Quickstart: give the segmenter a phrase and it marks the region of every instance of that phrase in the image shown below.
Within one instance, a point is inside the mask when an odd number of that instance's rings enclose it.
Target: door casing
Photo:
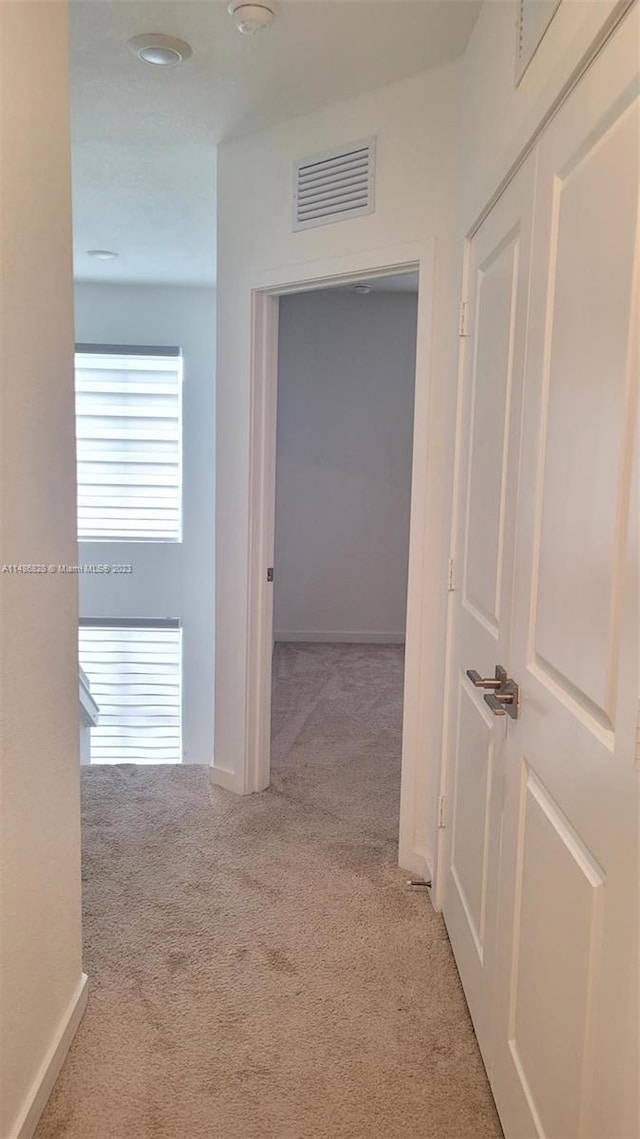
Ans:
[[[267,568],[273,564],[275,508],[275,466],[276,462],[278,301],[281,296],[418,270],[419,280],[406,636],[399,863],[414,874],[431,878],[432,867],[428,852],[433,806],[422,792],[430,770],[438,770],[434,756],[432,769],[426,765],[420,695],[425,675],[441,673],[442,640],[433,634],[439,605],[446,604],[441,592],[434,598],[434,581],[441,580],[449,535],[427,542],[427,535],[436,533],[429,511],[427,487],[432,449],[442,443],[428,413],[433,382],[431,352],[435,242],[429,241],[338,258],[265,274],[250,282],[252,342],[250,390],[251,408],[249,492],[250,512],[247,656],[248,666],[246,708],[247,752],[245,759],[245,794],[267,788],[270,776],[271,663],[273,618],[273,587],[267,580]]]

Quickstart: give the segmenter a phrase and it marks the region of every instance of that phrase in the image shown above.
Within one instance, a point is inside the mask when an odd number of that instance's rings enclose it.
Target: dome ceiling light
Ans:
[[[115,251],[104,249],[91,249],[87,251],[87,255],[95,259],[104,261],[116,259],[120,255]]]
[[[131,38],[127,41],[130,49],[140,60],[148,64],[159,67],[171,67],[176,66],[188,59],[192,54],[192,47],[186,42],[177,38],[157,33],[145,33]]]
[[[228,10],[234,21],[236,27],[242,34],[253,35],[265,31],[274,21],[276,14],[276,7],[273,0],[263,0],[257,3],[248,3],[244,0],[231,0]]]

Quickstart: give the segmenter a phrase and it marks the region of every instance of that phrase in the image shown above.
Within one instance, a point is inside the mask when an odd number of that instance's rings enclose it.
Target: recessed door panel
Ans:
[[[550,269],[548,324],[550,342],[546,422],[542,440],[545,450],[535,638],[535,648],[540,669],[548,672],[607,727],[613,727],[620,579],[621,533],[626,517],[625,489],[621,476],[627,462],[625,439],[630,411],[631,388],[628,361],[628,348],[638,196],[638,120],[631,107],[556,176]]]
[[[465,602],[490,631],[497,634],[500,618],[502,574],[502,560],[509,451],[510,401],[513,358],[513,343],[517,296],[519,229],[507,235],[478,268],[472,395],[469,472],[464,577]]]
[[[493,725],[469,691],[466,682],[460,677],[458,728],[452,826],[452,875],[466,914],[478,957],[482,962],[484,946],[489,842],[491,819],[493,764]]]
[[[524,787],[518,843],[521,853],[515,900],[516,925],[513,942],[509,1044],[521,1082],[542,1136],[580,1136],[581,1111],[592,1041],[593,1024],[590,1015],[590,998],[596,979],[604,874],[564,814],[528,766],[522,762]]]

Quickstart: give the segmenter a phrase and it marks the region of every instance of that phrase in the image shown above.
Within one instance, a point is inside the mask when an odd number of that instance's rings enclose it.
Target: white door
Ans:
[[[456,646],[453,655],[451,749],[447,801],[450,805],[443,911],[486,1065],[490,1065],[493,1017],[492,988],[495,975],[495,941],[498,887],[503,752],[506,738],[505,717],[496,718],[483,699],[485,690],[474,686],[466,672],[474,668],[483,678],[493,678],[497,664],[507,666],[510,652],[514,534],[519,452],[519,430],[525,339],[535,162],[530,158],[472,239],[467,266],[467,326],[459,435],[457,558],[461,567],[455,624]]]
[[[637,11],[622,27],[546,131],[539,144],[515,565],[512,640],[509,668],[521,691],[521,715],[507,723],[496,995],[498,1027],[492,1078],[507,1136],[612,1139],[638,1135],[637,1096],[638,850],[638,776],[634,761],[638,689],[637,564],[632,574],[632,457],[637,380],[631,343],[637,331],[639,101]]]
[[[507,1139],[629,1139],[637,1135],[638,771],[634,759],[638,704],[637,553],[632,454],[637,378],[632,359],[637,322],[638,226],[638,70],[637,10],[629,15],[543,135],[534,155],[473,238],[469,278],[470,340],[466,347],[463,450],[458,555],[462,561],[456,630],[449,832],[444,905],[445,917]],[[498,664],[520,685],[519,717],[497,716],[465,676],[469,668],[489,679]],[[493,293],[486,290],[487,266],[495,268],[518,224],[518,271],[512,273],[514,304],[506,306],[507,274]],[[536,185],[528,308],[523,316],[529,204]],[[500,346],[512,341],[507,369]]]

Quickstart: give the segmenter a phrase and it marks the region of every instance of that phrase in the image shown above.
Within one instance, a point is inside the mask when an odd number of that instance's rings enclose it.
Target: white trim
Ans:
[[[59,1074],[87,1004],[88,994],[88,976],[82,972],[75,992],[61,1020],[58,1028],[25,1100],[24,1105],[6,1139],[32,1139],[40,1118]]]
[[[212,783],[226,790],[239,794],[244,794],[244,783],[241,777],[234,773],[223,768],[212,765],[209,770]]]
[[[432,455],[441,445],[440,432],[431,414],[432,368],[432,342],[435,276],[435,246],[430,242],[430,256],[422,258],[418,297],[418,335],[416,349],[416,368],[407,602],[407,628],[405,654],[401,791],[399,841],[399,865],[424,878],[427,861],[426,845],[429,833],[429,801],[424,791],[433,757],[428,746],[429,727],[424,721],[423,694],[432,677],[437,676],[442,666],[443,646],[434,634],[439,622],[434,617],[434,605],[439,611],[440,601],[433,584],[439,577],[445,550],[440,546],[443,539],[437,520],[432,519],[429,493]],[[439,382],[448,382],[444,375]]]
[[[274,642],[293,643],[311,643],[394,644],[405,644],[405,632],[379,632],[357,631],[350,632],[340,631],[296,631],[276,631],[273,636]]]
[[[252,296],[252,336],[250,374],[251,425],[250,432],[248,584],[247,607],[247,664],[245,698],[245,722],[244,793],[260,791],[269,785],[273,586],[267,582],[266,568],[273,565],[275,499],[275,462],[277,387],[277,296],[409,271],[419,270],[418,317],[407,613],[399,864],[423,876],[425,866],[424,837],[428,830],[428,805],[420,794],[427,759],[422,746],[425,730],[422,721],[421,696],[426,675],[441,670],[443,647],[432,637],[433,581],[438,575],[442,553],[437,540],[427,541],[427,535],[436,531],[428,510],[427,487],[431,451],[442,442],[428,415],[432,377],[432,331],[435,247],[431,240],[277,269],[254,276],[247,282]]]
[[[252,295],[252,323],[250,385],[249,508],[247,596],[245,739],[246,745],[243,784],[243,793],[258,792],[268,788],[270,780],[271,688],[271,663],[273,651],[273,583],[267,581],[267,568],[274,565],[278,348],[278,299],[274,290],[253,290]]]
[[[463,448],[467,445],[462,432],[464,395],[464,372],[469,338],[460,338],[456,377],[455,438],[454,442],[449,544],[449,564],[455,566],[462,553],[458,549],[458,521],[461,504],[461,473]],[[453,675],[454,671],[455,625],[455,590],[448,594],[445,642],[442,663],[445,679],[443,695],[443,708],[439,781],[439,800],[446,796],[451,727],[451,712],[454,695]],[[436,825],[432,882],[432,902],[437,912],[442,910],[444,897],[446,838],[445,828]],[[468,299],[471,253],[471,238],[465,236],[462,264],[461,296],[463,304],[468,305]]]
[[[467,239],[473,237],[537,144],[544,131],[581,80],[586,71],[593,63],[630,9],[636,4],[638,0],[616,0],[603,22],[601,8],[595,4],[584,7],[589,17],[581,29],[578,38],[571,47],[567,56],[549,78],[537,102],[528,115],[488,180],[483,179],[483,187],[475,199],[468,214],[469,220],[463,229]],[[559,77],[569,76],[563,83]]]
[[[433,878],[432,866],[427,856],[416,851],[410,852],[406,860],[401,863],[403,870],[410,872],[412,877],[431,884],[429,895],[433,905],[433,892],[432,888]]]
[[[369,280],[418,271],[425,258],[432,260],[434,241],[400,243],[392,248],[372,250],[278,268],[257,273],[252,277],[250,286],[254,292],[275,296],[292,294],[357,282],[362,279]]]

